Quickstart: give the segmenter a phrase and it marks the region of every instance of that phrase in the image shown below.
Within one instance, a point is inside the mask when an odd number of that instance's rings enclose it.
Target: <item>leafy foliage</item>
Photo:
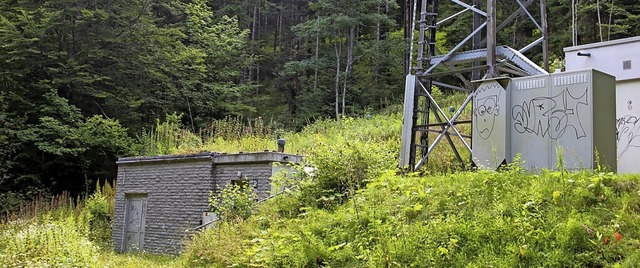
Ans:
[[[318,139],[307,162],[308,165],[314,169],[312,176],[302,173],[309,182],[302,182],[300,197],[304,205],[318,207],[329,208],[346,201],[349,196],[354,197],[360,188],[364,187],[370,178],[376,177],[386,170],[393,168],[396,164],[394,147],[382,146],[385,142],[383,137],[370,133],[374,137],[350,137],[346,135],[341,138],[325,139]],[[347,118],[338,126],[345,128],[343,133],[354,133],[349,128],[354,125],[354,119]]]
[[[297,178],[286,180],[289,187],[285,193],[254,207],[252,195],[244,193],[235,185],[214,202],[228,220],[219,222],[214,227],[197,234],[188,242],[183,255],[176,258],[142,255],[119,255],[96,248],[108,230],[96,216],[111,210],[109,189],[94,193],[81,211],[70,205],[49,211],[29,221],[16,221],[0,225],[2,232],[4,241],[18,241],[19,230],[44,230],[48,223],[64,224],[64,232],[78,232],[70,237],[91,243],[84,253],[95,266],[194,266],[223,267],[234,266],[287,267],[322,266],[353,267],[407,266],[434,267],[484,266],[513,267],[601,267],[605,266],[634,267],[640,257],[636,250],[640,236],[640,194],[640,176],[622,176],[600,171],[590,172],[546,171],[536,174],[528,173],[516,162],[498,172],[484,171],[430,174],[396,174],[394,167],[397,141],[392,138],[395,134],[377,129],[381,126],[399,126],[390,118],[377,115],[370,118],[344,118],[340,121],[321,121],[296,134],[288,133],[298,148],[307,148],[312,153],[309,162],[315,168],[309,172],[300,171]],[[23,259],[8,257],[0,261],[25,263],[39,261],[33,254]],[[58,233],[46,230],[48,238]],[[47,264],[58,260],[47,258]]]
[[[14,211],[19,201],[32,199],[38,195],[54,195],[66,190],[73,195],[89,195],[96,178],[115,180],[115,159],[136,152],[131,136],[160,117],[177,111],[189,115],[185,120],[194,131],[214,119],[229,113],[240,114],[251,109],[238,101],[250,86],[240,80],[242,69],[251,63],[251,58],[245,51],[247,31],[239,28],[237,20],[231,17],[214,18],[210,8],[202,1],[186,4],[179,1],[114,1],[99,3],[83,0],[64,1],[48,0],[38,2],[0,1],[0,81],[0,198],[2,213]]]
[[[5,223],[0,224],[0,264],[4,267],[96,267],[99,249],[88,238],[90,232],[89,223],[90,219],[74,203],[68,196],[62,195],[48,202],[41,200],[35,200],[20,217]]]
[[[240,221],[245,220],[251,216],[255,203],[256,196],[253,187],[250,185],[241,185],[230,183],[218,193],[211,193],[209,203],[213,210],[219,218],[225,221]]]
[[[396,112],[402,95],[410,29],[410,1],[338,1],[334,0],[290,1],[121,0],[105,1],[69,0],[19,1],[0,0],[0,157],[0,213],[11,216],[28,200],[49,200],[66,191],[72,196],[88,196],[98,181],[114,181],[117,158],[125,155],[190,153],[204,151],[232,152],[274,150],[276,136],[287,139],[287,152],[307,154],[314,173],[300,173],[299,188],[263,207],[245,221],[221,224],[215,236],[200,235],[188,250],[187,262],[195,264],[278,266],[489,266],[633,266],[640,258],[633,250],[637,245],[637,178],[600,173],[564,173],[526,174],[513,165],[503,172],[403,177],[391,174],[399,147],[401,115]],[[4,241],[18,241],[14,249],[24,255],[3,257],[3,266],[58,265],[81,266],[94,265],[95,250],[90,246],[70,263],[59,262],[67,244],[52,244],[50,259],[38,259],[31,249],[43,237],[68,236],[107,245],[112,197],[105,192],[91,196],[83,213],[73,211],[75,220],[63,220],[64,209],[51,211],[52,223],[31,222],[2,226]],[[578,44],[639,35],[639,3],[631,0],[601,1],[577,0]],[[566,1],[548,0],[551,58],[561,62],[563,47],[571,43],[571,7]],[[539,38],[540,33],[533,23],[520,18],[498,32],[499,43],[519,47]],[[472,13],[468,12],[439,26],[436,43],[443,53],[470,32],[468,20]],[[437,173],[454,170],[451,152],[436,147],[428,169]],[[100,255],[100,266],[130,266],[129,258],[106,253]],[[459,105],[462,95],[433,89],[443,107]],[[458,5],[442,0],[438,15],[443,19],[462,10]],[[518,9],[510,0],[499,0],[499,21]],[[133,266],[151,266],[155,259],[141,254]],[[541,51],[537,47],[527,54],[536,62],[541,61]],[[373,115],[381,110],[388,110],[390,115]],[[535,0],[530,10],[540,10]]]
[[[115,189],[107,182],[101,187],[97,182],[96,190],[85,202],[85,206],[82,212],[88,220],[88,230],[89,228],[88,238],[97,245],[101,246],[103,248],[108,249],[112,248],[111,234],[115,205]]]
[[[408,39],[411,32],[411,1],[366,0],[360,1],[317,0],[311,1],[244,1],[116,0],[104,2],[82,0],[2,1],[0,5],[0,145],[0,201],[3,213],[15,210],[21,201],[40,195],[54,195],[66,190],[73,195],[89,195],[96,179],[115,180],[115,159],[126,155],[175,153],[169,147],[200,148],[222,151],[269,149],[277,130],[300,131],[310,123],[331,118],[359,117],[396,107],[400,101],[408,62]],[[638,35],[638,2],[627,0],[605,1],[577,0],[578,44]],[[564,1],[548,0],[551,59],[562,59],[562,48],[571,42],[571,29],[565,24],[571,18],[571,6]],[[497,33],[499,43],[518,48],[539,38],[537,27],[527,20],[518,18]],[[438,48],[445,52],[470,32],[468,23],[472,13],[466,12],[439,25],[436,41]],[[262,120],[269,131],[248,139],[232,139],[207,132],[224,118],[238,118],[243,124],[240,136],[246,134],[246,125]],[[461,11],[461,6],[449,1],[440,1],[439,17],[444,18]],[[520,8],[509,0],[499,0],[498,21]],[[289,137],[290,144],[302,153],[315,144]],[[535,48],[526,54],[536,62],[541,62],[541,49]],[[165,137],[167,128],[185,135]],[[435,169],[443,169],[452,164],[443,160]],[[540,10],[537,2],[531,4],[530,10]],[[444,79],[447,84],[458,85],[458,81]],[[139,137],[143,144],[136,144],[132,137]],[[442,99],[451,94],[443,90]],[[167,114],[180,116],[164,119]],[[190,134],[176,129],[190,129]],[[152,147],[166,141],[166,146]]]

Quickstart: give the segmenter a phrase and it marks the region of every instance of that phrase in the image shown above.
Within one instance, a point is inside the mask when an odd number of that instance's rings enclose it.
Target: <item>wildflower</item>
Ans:
[[[615,232],[614,235],[616,238],[616,239],[619,243],[620,240],[621,242],[622,236],[619,232]]]

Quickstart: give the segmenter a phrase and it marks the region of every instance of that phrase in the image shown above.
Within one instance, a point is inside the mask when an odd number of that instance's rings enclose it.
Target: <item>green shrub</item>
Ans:
[[[157,120],[155,128],[144,132],[138,137],[139,143],[139,148],[136,149],[140,155],[162,155],[182,153],[192,153],[198,151],[202,145],[202,139],[191,131],[184,129],[180,121],[183,115],[174,113],[175,114],[167,114],[164,122]]]
[[[219,193],[211,193],[209,200],[209,203],[213,210],[219,218],[225,221],[231,221],[244,220],[251,216],[255,203],[255,198],[256,196],[252,186],[248,185],[243,186],[230,183]]]
[[[337,138],[333,139],[319,139],[313,150],[313,154],[308,157],[307,164],[314,168],[313,175],[300,174],[312,182],[301,184],[301,201],[308,206],[324,208],[331,208],[343,203],[351,196],[355,195],[359,189],[363,188],[369,180],[377,177],[385,171],[395,166],[395,153],[385,146],[380,146],[376,140],[366,139],[348,139]]]
[[[107,183],[102,187],[97,183],[95,192],[85,201],[85,205],[82,214],[88,218],[88,227],[89,231],[88,236],[90,240],[104,248],[112,248],[111,234],[111,230],[113,218],[115,202],[115,192],[110,183]]]
[[[204,229],[203,231],[194,235],[191,240],[186,242],[185,249],[181,257],[185,267],[191,267],[195,266],[202,267],[228,267],[238,263],[241,263],[245,255],[243,254],[250,248],[251,240],[255,236],[251,233],[257,229],[249,223],[244,221],[238,221],[232,222],[225,221],[221,222],[217,222],[213,227]]]

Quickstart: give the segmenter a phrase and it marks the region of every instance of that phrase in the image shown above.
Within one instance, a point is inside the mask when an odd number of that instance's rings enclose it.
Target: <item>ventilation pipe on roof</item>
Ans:
[[[580,56],[590,57],[591,55],[591,53],[583,51],[581,51],[577,52],[577,55]]]
[[[277,141],[278,148],[278,152],[283,153],[285,149],[286,140],[281,138],[278,138]]]

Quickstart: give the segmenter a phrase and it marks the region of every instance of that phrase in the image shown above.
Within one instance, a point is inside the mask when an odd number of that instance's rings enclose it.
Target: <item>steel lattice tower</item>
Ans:
[[[546,0],[512,0],[519,8],[498,24],[496,20],[496,0],[486,0],[486,10],[482,7],[483,0],[474,0],[470,5],[462,0],[409,0],[409,7],[413,3],[413,19],[411,26],[419,25],[419,33],[417,37],[416,62],[411,67],[406,79],[404,105],[404,114],[402,134],[402,144],[399,167],[416,170],[425,164],[436,146],[442,139],[446,139],[458,161],[464,165],[465,161],[453,140],[460,139],[463,149],[472,150],[467,141],[472,136],[461,134],[455,126],[459,124],[470,124],[472,120],[458,120],[461,114],[471,101],[474,89],[473,80],[496,78],[502,74],[514,76],[525,76],[548,73],[548,51],[546,13]],[[496,41],[496,32],[503,29],[519,17],[527,17],[541,31],[541,37],[518,50],[505,46],[497,46]],[[469,22],[473,30],[446,53],[441,53],[436,45],[436,36],[438,32],[438,25],[457,17],[466,12],[473,12],[473,20]],[[451,117],[447,115],[432,94],[432,85],[467,92],[468,96]],[[544,68],[540,67],[521,54],[542,43]],[[439,2],[445,1],[456,4],[462,10],[439,21]],[[458,78],[462,86],[458,86],[443,82],[440,78],[450,76]],[[536,1],[539,1],[539,18],[537,21],[529,7]],[[414,58],[413,45],[416,38],[412,33],[410,55],[410,59]],[[473,50],[468,51],[459,51],[463,46],[471,42]],[[437,137],[430,142],[428,133],[437,133]],[[417,8],[420,2],[419,21]]]

